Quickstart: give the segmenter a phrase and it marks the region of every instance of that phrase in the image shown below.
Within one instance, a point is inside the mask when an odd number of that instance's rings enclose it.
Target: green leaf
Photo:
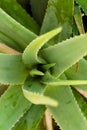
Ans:
[[[39,124],[36,130],[44,130],[45,128],[44,127],[43,118],[39,123]]]
[[[86,14],[87,16],[87,4],[86,6],[87,2],[86,0],[74,0],[82,7],[83,10]]]
[[[79,61],[79,67],[77,73],[75,70],[75,65],[74,65],[66,71],[65,72],[66,75],[68,79],[75,80],[83,80],[87,81],[87,61],[84,59],[83,59]],[[75,86],[78,87],[82,89],[87,90],[87,84],[86,86],[83,85],[79,85],[81,86]]]
[[[47,6],[48,0],[30,0],[31,8],[31,9],[33,16],[40,25],[42,24],[43,19],[45,12]]]
[[[59,86],[63,85],[61,86],[66,85],[75,85],[72,87],[75,87],[77,85],[87,85],[87,80],[77,80],[79,79],[71,80],[73,79],[69,80],[71,79],[67,80],[65,74],[64,76],[64,72],[60,77],[61,78],[56,79],[58,78],[52,76],[51,74],[47,72],[48,73],[44,74],[44,76],[42,78],[41,82],[46,85],[54,86],[58,86],[59,84]],[[64,77],[66,79],[61,79]]]
[[[42,52],[40,52],[40,54],[44,60],[45,60],[49,63],[48,64],[52,63],[56,63],[56,64],[53,68],[51,72],[55,75],[58,76],[59,76],[66,70],[81,59],[83,59],[81,58],[87,54],[87,34],[83,34],[85,35],[78,36],[62,42],[57,44],[58,45],[52,46],[50,47],[42,50]],[[50,54],[52,55],[49,55]]]
[[[47,81],[43,82],[44,84],[52,86],[51,85],[53,86],[64,85],[87,85],[87,81],[83,80],[61,80],[59,79],[55,81]]]
[[[23,84],[28,74],[28,72],[25,67],[23,63],[22,62],[22,58],[21,54],[17,55],[5,54],[0,53],[0,84],[18,84],[16,85],[21,84]]]
[[[78,104],[77,103],[71,90],[69,87],[64,86],[60,87],[62,86],[51,86],[49,85],[46,90],[45,93],[45,95],[50,97],[53,98],[58,101],[59,104],[58,107],[47,106],[47,107],[50,111],[52,113],[53,117],[55,120],[58,125],[59,123],[60,128],[63,130],[86,130],[87,126],[87,121],[80,109]]]
[[[47,104],[45,105],[49,104],[47,105],[57,106],[58,104],[54,99],[47,97],[49,96],[44,96],[45,86],[44,84],[40,83],[41,82],[37,80],[39,79],[34,80],[36,79],[32,80],[33,79],[30,80],[29,78],[28,82],[27,80],[23,86],[23,92],[25,97],[31,102],[35,104]]]
[[[41,105],[32,105],[28,111],[21,119],[12,130],[36,130],[39,124],[39,123],[41,120],[43,116],[45,109],[45,107]]]
[[[15,41],[4,34],[5,33],[0,32],[0,42],[4,42],[2,43],[6,44],[12,48],[13,48],[19,51],[23,51],[22,50],[19,46]]]
[[[40,36],[31,42],[24,51],[23,56],[23,61],[25,64],[26,65],[30,68],[31,68],[37,64],[38,63],[45,63],[45,61],[38,56],[39,51],[43,45],[58,33],[61,31],[61,28],[60,28],[53,30],[47,33]]]
[[[73,20],[73,25],[72,23],[73,28],[72,29],[73,37],[80,34],[79,33],[76,23],[74,18]]]
[[[17,22],[8,15],[1,9],[0,10],[0,34],[3,34],[1,35],[0,36],[2,39],[2,41],[4,41],[4,37],[1,36],[5,36],[7,39],[8,37],[7,42],[6,44],[9,45],[8,43],[8,39],[9,39],[14,42],[10,43],[11,45],[11,47],[15,48],[13,49],[21,50],[21,51],[25,49],[25,48],[31,41],[37,37],[36,35],[27,29],[19,23]]]
[[[80,92],[78,92],[74,89],[72,89],[72,91],[76,100],[77,100],[79,106],[85,117],[87,118],[87,106],[86,99],[82,96],[78,93]]]
[[[39,34],[39,27],[36,22],[35,22],[33,18],[31,18],[31,16],[20,6],[16,0],[0,0],[0,8],[1,8],[6,12],[17,21],[30,30],[36,33],[37,34]]]
[[[4,93],[0,99],[0,129],[3,130],[8,130],[12,128],[15,124],[25,113],[30,107],[31,105],[31,103],[27,101],[24,97],[22,93],[21,86],[10,86],[6,92]]]
[[[45,16],[43,22],[41,29],[41,34],[49,31],[60,26],[64,27],[63,28],[62,33],[61,31],[60,35],[57,36],[54,41],[59,42],[57,41],[61,41],[65,39],[69,38],[72,32],[72,22],[74,6],[74,0],[69,0],[71,1],[67,0],[68,1],[62,0],[56,0],[52,1],[54,0],[50,0],[48,1],[48,5],[47,7]]]
[[[77,25],[77,27],[79,31],[80,34],[86,33],[85,32],[82,20],[82,16],[80,15],[82,15],[80,9],[80,7],[76,5],[75,4],[74,11],[74,18]]]
[[[42,76],[44,75],[44,73],[36,69],[32,69],[29,74],[33,77],[37,75]]]
[[[45,106],[41,105],[32,105],[28,113],[28,117],[27,115],[28,121],[28,129],[31,130],[36,130],[40,122],[44,115],[45,110],[46,110]]]

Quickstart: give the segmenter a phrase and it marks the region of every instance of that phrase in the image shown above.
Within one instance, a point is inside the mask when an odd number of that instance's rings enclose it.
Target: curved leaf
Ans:
[[[47,33],[42,35],[43,36],[40,36],[31,42],[24,51],[23,56],[23,62],[30,68],[31,68],[38,63],[45,63],[45,61],[39,57],[38,56],[39,51],[44,44],[53,37],[61,31],[61,28],[60,28],[53,30]]]
[[[40,81],[33,79],[35,80],[31,80],[30,82],[30,80],[25,82],[25,84],[23,86],[23,92],[25,97],[31,102],[35,104],[46,104],[54,106],[57,106],[58,104],[54,99],[47,97],[49,96],[44,96],[45,86],[39,82]]]
[[[0,84],[18,84],[16,85],[21,84],[23,84],[28,74],[28,72],[25,67],[23,63],[22,62],[22,58],[21,54],[15,55],[8,54],[4,54],[0,53]]]
[[[85,35],[78,36],[62,42],[59,44],[58,42],[58,44],[48,48],[42,50],[42,52],[40,53],[43,59],[47,61],[49,63],[56,63],[56,65],[54,66],[52,71],[54,75],[59,76],[66,70],[81,59],[87,54],[87,34],[83,34]],[[50,54],[52,55],[49,55]]]
[[[58,107],[55,107],[47,106],[50,111],[52,114],[55,120],[62,130],[86,130],[87,126],[87,121],[85,117],[81,111],[81,109],[80,109],[78,104],[77,103],[71,90],[69,87],[64,86],[60,87],[62,86],[51,86],[49,85],[46,90],[45,93],[46,96],[50,96],[52,99],[52,97],[56,100],[57,100],[59,104]]]
[[[37,75],[42,76],[44,75],[44,73],[36,69],[32,69],[29,74],[33,77]]]
[[[10,86],[6,92],[4,93],[0,99],[0,129],[3,130],[8,130],[12,128],[15,124],[25,113],[30,107],[31,105],[31,103],[26,100],[23,95],[22,91],[21,86]]]

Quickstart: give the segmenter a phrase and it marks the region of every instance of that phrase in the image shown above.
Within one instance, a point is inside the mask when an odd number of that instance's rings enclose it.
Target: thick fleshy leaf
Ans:
[[[68,1],[62,0],[63,1],[59,0],[56,0],[52,1],[54,0],[50,0],[48,1],[48,5],[47,7],[45,16],[43,22],[41,29],[41,34],[49,31],[60,26],[64,27],[63,28],[62,32],[55,38],[55,41],[61,41],[65,39],[69,38],[72,32],[72,24],[73,12],[74,4],[74,0],[69,0],[71,1],[67,0]]]
[[[15,55],[8,54],[4,54],[0,53],[0,84],[18,84],[16,85],[21,84],[23,84],[28,74],[28,72],[25,67],[23,63],[22,62],[22,58],[21,54]]]
[[[80,15],[82,15],[80,9],[80,7],[76,5],[75,6],[74,11],[75,9],[74,14],[74,16],[76,24],[80,34],[81,34],[85,33],[83,24],[82,20],[82,16]]]
[[[34,80],[36,79],[32,80],[32,78],[30,81],[30,78],[28,82],[27,80],[23,86],[23,92],[25,97],[31,102],[35,104],[44,104],[48,105],[46,104],[53,106],[57,106],[58,104],[54,99],[47,97],[49,96],[44,96],[45,86],[44,84],[40,83],[38,79]]]
[[[30,0],[31,6],[31,8],[33,16],[40,25],[42,24],[43,19],[45,12],[47,6],[48,0]]]
[[[75,0],[82,8],[85,13],[87,14],[87,1],[85,0]]]
[[[62,130],[86,130],[87,126],[87,121],[85,117],[81,111],[81,108],[80,110],[78,103],[77,105],[77,101],[76,101],[72,92],[70,88],[65,86],[54,86],[56,87],[52,86],[48,86],[45,92],[46,97],[47,96],[50,96],[52,99],[52,97],[59,102],[59,103],[58,107],[55,107],[47,106],[51,113],[52,113],[53,117]]]
[[[38,56],[39,51],[43,45],[53,37],[58,34],[61,30],[61,28],[57,28],[57,29],[51,31],[47,33],[40,36],[31,42],[24,51],[23,56],[23,62],[30,68],[31,68],[37,64],[38,63],[45,63],[45,61]]]
[[[63,75],[59,76],[61,77],[57,79],[57,78],[52,76],[51,74],[47,72],[48,73],[44,74],[44,76],[42,78],[41,82],[44,84],[52,86],[56,86],[60,85],[58,86],[63,85],[61,86],[66,85],[75,85],[72,87],[76,87],[76,85],[87,85],[87,80],[81,80],[77,79],[71,80],[73,79],[69,80],[71,79],[67,80],[65,74],[64,76],[64,72]],[[61,79],[64,77],[66,79]]]
[[[70,39],[57,44],[57,45],[47,48],[41,51],[43,52],[39,53],[41,54],[42,58],[48,62],[49,63],[56,63],[56,64],[53,68],[52,72],[57,76],[59,76],[66,70],[81,59],[83,59],[81,58],[87,54],[87,34],[83,34],[85,35],[77,36],[75,37]],[[49,55],[50,54],[52,55]]]
[[[4,41],[4,37],[5,37],[5,41],[7,41],[6,45],[7,44],[7,45],[11,45],[11,47],[15,48],[13,49],[22,50],[20,51],[24,50],[24,49],[31,41],[37,37],[36,35],[27,29],[19,23],[17,22],[8,15],[0,8],[0,35],[1,33],[0,38],[3,42]],[[8,42],[12,41],[10,42],[13,42],[8,44]],[[10,40],[10,41],[8,40],[9,38]]]
[[[22,92],[21,86],[13,86],[9,87],[7,91],[4,93],[0,99],[0,129],[3,130],[8,130],[12,128],[15,124],[25,113],[30,107],[31,105],[31,103],[26,100],[23,95]]]
[[[79,61],[79,67],[77,73],[75,70],[75,65],[74,65],[66,71],[65,72],[66,75],[68,79],[75,80],[83,80],[87,81],[87,61],[84,59],[83,59]],[[87,85],[85,86],[81,85],[79,86],[75,86],[81,88],[82,89],[87,90]]]
[[[87,85],[87,81],[83,80],[59,80],[61,79],[54,81],[48,81],[44,82],[46,81],[42,82],[47,85],[53,86],[64,85]]]
[[[45,106],[41,105],[32,105],[28,111],[21,119],[15,126],[12,130],[37,130],[37,128],[39,124],[39,123],[41,120],[44,114],[45,108],[46,110]]]
[[[16,0],[0,0],[0,8],[1,8],[6,12],[12,17],[24,26],[30,30],[36,33],[37,35],[39,32],[39,27],[36,23],[32,17],[31,19],[31,16],[20,6]]]
[[[33,69],[28,73],[33,77],[37,75],[37,76],[40,75],[38,76],[43,76],[44,74],[44,73],[36,69]]]

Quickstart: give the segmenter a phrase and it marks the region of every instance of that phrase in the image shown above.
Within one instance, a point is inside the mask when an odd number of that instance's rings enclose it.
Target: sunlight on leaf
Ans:
[[[53,37],[59,33],[60,33],[61,29],[62,28],[58,28],[56,29],[51,31],[47,33],[40,36],[31,42],[24,51],[23,54],[23,60],[24,64],[28,66],[30,68],[31,68],[38,63],[45,63],[45,61],[38,56],[39,51],[41,48],[42,46],[43,48],[44,43],[45,45],[47,41],[48,41]]]

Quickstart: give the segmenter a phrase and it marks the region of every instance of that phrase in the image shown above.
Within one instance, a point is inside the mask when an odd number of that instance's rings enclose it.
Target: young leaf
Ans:
[[[87,85],[87,81],[83,80],[63,80],[57,79],[59,80],[51,81],[47,81],[43,82],[44,84],[52,86],[65,85]]]
[[[58,78],[52,76],[51,74],[47,72],[48,73],[44,74],[43,78],[42,76],[42,81],[40,81],[44,84],[52,86],[58,86],[59,84],[59,86],[63,85],[61,86],[66,85],[75,85],[72,87],[75,87],[77,85],[87,85],[87,80],[77,80],[79,79],[73,80],[72,79],[70,80],[71,79],[67,80],[65,74],[64,76],[64,72],[60,77],[61,78],[56,79]],[[64,77],[66,79],[60,79]]]
[[[3,130],[8,130],[12,128],[15,124],[25,113],[30,107],[31,105],[31,103],[26,100],[23,95],[22,91],[21,86],[10,86],[6,92],[4,93],[0,99],[0,129]]]
[[[30,72],[30,75],[33,77],[37,75],[38,76],[43,76],[44,74],[44,73],[36,69],[32,69]]]
[[[25,97],[31,102],[35,104],[46,104],[54,106],[57,106],[58,104],[54,99],[47,97],[49,96],[44,96],[45,86],[45,85],[39,82],[38,79],[34,80],[36,79],[32,80],[32,78],[30,81],[30,78],[28,82],[27,80],[23,86],[23,92]]]
[[[19,23],[17,22],[8,15],[0,8],[0,34],[3,34],[1,35],[0,36],[2,39],[2,41],[4,41],[4,37],[1,36],[5,36],[6,39],[7,37],[7,43],[6,43],[8,46],[8,39],[9,39],[14,42],[10,43],[11,45],[11,47],[15,48],[13,49],[22,50],[20,51],[24,50],[24,49],[29,43],[30,42],[38,36],[36,35],[27,29]]]
[[[83,34],[85,35],[77,36],[68,40],[64,41],[63,42],[59,44],[58,42],[58,44],[42,50],[42,52],[40,52],[41,57],[49,63],[56,63],[56,64],[53,68],[52,73],[57,76],[59,76],[66,70],[78,61],[87,54],[87,34]],[[49,55],[50,54],[52,55]]]
[[[45,61],[39,57],[38,56],[39,51],[43,45],[53,37],[58,34],[61,30],[61,28],[59,28],[54,30],[53,30],[47,33],[40,36],[31,42],[24,51],[23,56],[23,61],[25,64],[26,65],[30,68],[31,68],[38,63],[45,63]]]
[[[23,63],[22,64],[22,59],[21,54],[16,55],[2,54],[1,52],[0,57],[0,84],[18,84],[16,85],[21,84],[23,84],[28,74],[28,72],[25,67]]]
[[[87,121],[85,117],[81,111],[81,108],[80,110],[78,103],[77,105],[77,101],[76,101],[72,92],[70,88],[66,86],[48,86],[45,92],[45,95],[47,95],[51,97],[52,99],[52,97],[59,102],[59,103],[58,107],[47,106],[47,107],[50,111],[52,113],[53,117],[62,130],[86,130],[87,126]]]
[[[16,0],[0,0],[0,8],[1,8],[6,12],[17,21],[30,30],[37,34],[39,34],[39,27],[36,22],[35,22],[33,18],[31,18],[31,16],[20,6]]]
[[[54,0],[50,0],[48,1],[48,5],[47,7],[45,16],[43,22],[41,29],[41,34],[49,31],[60,26],[64,27],[63,28],[62,32],[59,34],[60,35],[56,37],[54,41],[59,42],[57,41],[61,41],[65,39],[69,38],[72,32],[72,22],[74,6],[74,0],[67,1],[63,0],[62,1],[60,0],[56,0],[52,1]]]

